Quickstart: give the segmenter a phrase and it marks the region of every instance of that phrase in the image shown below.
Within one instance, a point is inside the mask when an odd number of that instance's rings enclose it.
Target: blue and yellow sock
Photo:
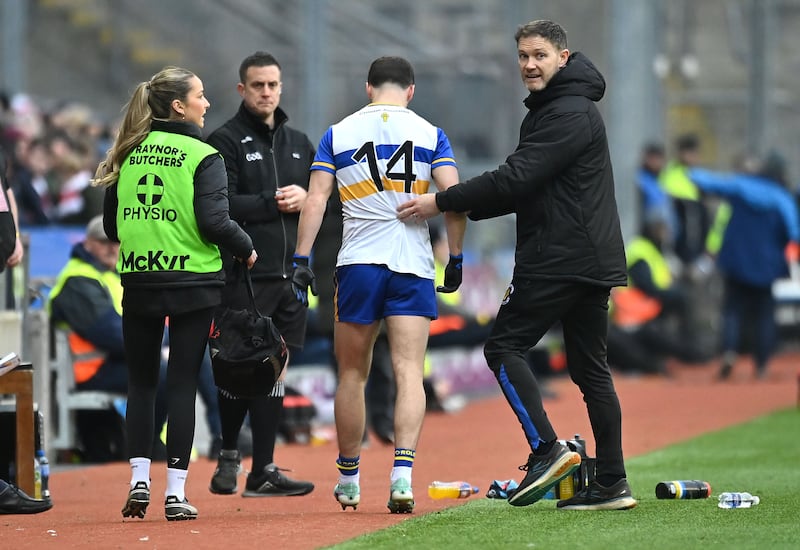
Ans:
[[[339,484],[343,484],[352,483],[359,484],[360,475],[359,472],[359,468],[360,456],[358,456],[351,458],[344,457],[340,454],[336,461],[337,468],[339,472]]]

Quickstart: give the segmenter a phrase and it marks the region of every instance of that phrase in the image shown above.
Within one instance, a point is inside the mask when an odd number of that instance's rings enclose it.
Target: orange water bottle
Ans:
[[[471,485],[470,483],[462,481],[453,481],[449,482],[437,481],[433,481],[428,488],[428,493],[431,498],[436,499],[461,499],[466,498],[478,492],[479,488]]]

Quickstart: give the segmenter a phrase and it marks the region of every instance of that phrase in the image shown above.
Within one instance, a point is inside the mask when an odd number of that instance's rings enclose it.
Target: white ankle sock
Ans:
[[[360,473],[352,475],[345,475],[339,474],[339,484],[356,483],[354,484],[359,485],[360,481]]]
[[[185,498],[185,482],[187,475],[187,470],[176,469],[172,468],[167,468],[167,485],[166,487],[165,496],[176,496],[180,502]]]
[[[410,482],[412,475],[412,468],[404,466],[395,466],[392,470],[390,476],[390,480],[392,483],[401,478],[406,478]]]
[[[149,488],[150,484],[150,471],[151,459],[143,457],[135,457],[128,459],[131,467],[131,480],[130,485],[132,489],[135,486],[137,482],[145,482]]]

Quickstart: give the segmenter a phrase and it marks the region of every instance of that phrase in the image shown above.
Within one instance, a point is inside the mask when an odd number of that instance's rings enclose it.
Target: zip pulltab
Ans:
[[[286,272],[286,264],[285,260],[287,256],[288,243],[287,242],[287,234],[284,215],[283,215],[282,211],[279,216],[281,223],[283,238],[283,252],[281,264],[282,276],[283,279],[288,279],[289,276]],[[272,164],[276,187],[276,190],[281,187],[279,179],[276,158],[273,147],[270,147],[269,150]]]

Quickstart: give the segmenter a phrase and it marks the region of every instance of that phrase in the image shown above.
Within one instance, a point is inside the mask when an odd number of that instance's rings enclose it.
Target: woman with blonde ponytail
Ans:
[[[210,107],[200,79],[187,69],[169,66],[137,86],[124,109],[124,117],[114,143],[98,167],[92,185],[105,187],[103,228],[110,239],[121,243],[118,267],[123,287],[123,333],[129,382],[126,418],[131,479],[129,493],[122,511],[122,516],[143,518],[150,501],[150,468],[153,449],[154,413],[163,331],[168,316],[170,328],[170,352],[167,370],[167,405],[168,411],[165,516],[167,520],[196,519],[198,510],[185,497],[185,483],[194,432],[194,411],[198,374],[206,347],[214,309],[220,304],[224,278],[219,247],[229,250],[251,268],[257,258],[251,239],[229,216],[226,169],[221,155],[201,139],[205,112]]]

